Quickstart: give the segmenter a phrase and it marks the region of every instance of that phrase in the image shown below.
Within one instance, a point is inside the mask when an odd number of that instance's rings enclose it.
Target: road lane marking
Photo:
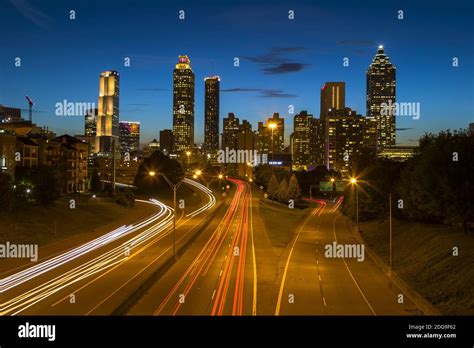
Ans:
[[[322,275],[318,275],[320,283],[322,281],[321,276]]]
[[[283,292],[285,282],[292,254],[297,240],[301,231],[305,225],[309,220],[309,219],[315,215],[315,213],[314,212],[310,214],[309,214],[307,218],[304,221],[302,225],[298,228],[297,233],[294,240],[290,250],[290,252],[285,266],[281,284],[280,287],[275,312],[275,316],[279,316],[280,315],[281,303]],[[320,208],[315,208],[315,210],[313,211],[316,211]]]
[[[345,257],[342,258],[342,259],[348,272],[360,293],[364,299],[370,309],[375,317],[376,315],[376,313],[362,290],[359,285],[349,268],[345,259]],[[337,243],[336,228],[335,229],[336,220],[337,220],[339,216],[335,216],[334,220],[333,221],[333,232],[336,243]]]
[[[253,275],[254,273],[253,282],[253,294],[252,315],[256,316],[257,312],[257,278],[256,257],[254,241],[253,220],[252,190],[250,188],[250,215],[251,223],[250,223],[252,242],[252,246],[253,268]]]
[[[324,296],[323,299],[324,306],[326,306],[326,301]]]
[[[214,299],[216,292],[215,288],[214,290],[211,298],[212,301]]]

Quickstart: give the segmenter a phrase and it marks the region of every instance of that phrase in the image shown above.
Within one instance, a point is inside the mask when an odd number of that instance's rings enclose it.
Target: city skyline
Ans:
[[[213,2],[208,2],[199,7],[186,3],[182,5],[187,17],[181,22],[178,18],[178,8],[171,5],[162,6],[162,14],[177,13],[174,19],[166,17],[163,24],[171,28],[169,38],[162,37],[143,47],[137,46],[153,33],[148,31],[144,38],[134,39],[140,29],[149,27],[145,24],[137,25],[123,38],[105,44],[112,51],[106,56],[98,54],[103,50],[96,47],[87,48],[90,53],[81,60],[67,58],[69,45],[82,45],[94,32],[94,25],[82,25],[70,43],[65,42],[59,56],[53,42],[60,37],[48,40],[38,39],[38,44],[52,49],[39,53],[28,47],[21,47],[9,39],[0,57],[3,67],[2,73],[12,86],[0,88],[0,103],[9,106],[25,108],[24,95],[29,95],[36,101],[33,116],[35,123],[46,126],[60,134],[67,133],[82,134],[84,115],[76,117],[59,117],[54,115],[54,104],[65,99],[74,102],[93,102],[97,100],[97,76],[104,70],[117,70],[121,76],[121,113],[124,119],[142,122],[142,144],[159,137],[159,130],[172,128],[172,71],[178,55],[185,54],[189,56],[196,76],[195,103],[195,142],[201,144],[204,140],[204,84],[200,83],[206,76],[217,75],[221,76],[220,121],[230,112],[242,119],[247,119],[254,127],[276,112],[287,119],[286,144],[292,131],[292,118],[303,109],[319,118],[319,92],[325,81],[342,81],[346,83],[346,105],[365,116],[365,75],[379,44],[383,44],[388,55],[397,68],[397,102],[420,102],[422,115],[419,120],[403,117],[397,117],[397,143],[415,145],[419,135],[448,128],[466,128],[472,117],[468,102],[473,88],[468,76],[473,68],[464,63],[473,57],[472,46],[463,42],[463,34],[470,40],[467,16],[454,19],[454,11],[427,8],[425,17],[431,27],[436,23],[435,33],[427,33],[423,40],[406,36],[407,32],[420,31],[425,23],[412,23],[409,16],[422,10],[420,4],[405,8],[405,22],[397,21],[396,9],[385,7],[375,7],[372,13],[382,17],[388,24],[376,31],[358,29],[351,33],[341,29],[325,35],[323,40],[311,23],[317,18],[325,22],[336,18],[321,19],[321,13],[331,10],[331,5],[311,7],[306,1],[294,6],[295,18],[292,23],[288,18],[288,5],[278,4],[270,8],[263,6],[254,7],[251,14],[244,15],[247,3],[232,8],[232,13],[222,10],[211,16],[215,21],[210,25],[201,26],[204,33],[213,32],[233,18],[236,22],[223,30],[232,38],[218,47],[210,46],[213,40],[192,31],[190,26],[210,16],[204,12]],[[9,28],[8,35],[34,31],[44,33],[56,27],[69,25],[68,13],[59,14],[60,9],[34,3],[37,9],[51,19],[50,23],[37,23],[22,16],[20,10],[12,5],[5,5],[6,23],[13,19],[24,26]],[[95,5],[97,11],[89,12],[88,18],[79,16],[83,7],[73,3],[70,7],[77,10],[77,20],[88,21],[97,17],[102,5]],[[452,40],[438,40],[437,46],[433,41],[435,35],[449,36],[455,26],[459,32]],[[334,25],[350,14],[350,5],[341,9]],[[257,30],[253,42],[248,43],[245,39],[247,33]],[[66,85],[60,75],[65,69],[70,72]],[[21,67],[15,67],[13,59],[17,56],[23,58]],[[111,11],[121,16],[126,16],[119,5]],[[459,67],[454,68],[451,63],[452,57],[459,57]],[[44,83],[52,85],[47,94],[41,87]],[[343,57],[350,58],[349,67],[343,67]],[[294,38],[295,30],[305,29],[298,38]],[[268,36],[268,30],[280,33],[274,38]],[[234,67],[234,57],[239,57],[240,67]],[[288,34],[276,30],[279,25],[285,27]],[[288,105],[294,105],[294,114],[288,114]],[[437,23],[431,19],[443,16],[444,21]],[[130,67],[124,66],[125,57],[130,58]],[[182,40],[169,44],[177,34]],[[223,39],[224,33],[216,33],[216,39]],[[56,29],[53,36],[62,35]],[[432,75],[433,68],[439,73]]]

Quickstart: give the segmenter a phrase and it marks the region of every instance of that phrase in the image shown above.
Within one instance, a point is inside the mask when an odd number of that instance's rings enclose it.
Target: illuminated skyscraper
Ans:
[[[329,110],[340,110],[345,108],[345,82],[326,82],[321,89],[320,102],[320,119],[323,120],[327,117]]]
[[[85,117],[85,131],[84,135],[88,137],[94,137],[96,136],[97,128],[97,119],[98,109],[94,108],[92,109],[87,110]]]
[[[160,131],[160,148],[161,150],[164,154],[169,156],[170,154],[174,152],[174,136],[172,130],[168,129],[165,129]]]
[[[178,153],[189,150],[194,146],[194,74],[190,66],[190,59],[186,56],[179,56],[179,60],[174,70],[173,79],[173,132],[175,139],[176,150]]]
[[[237,150],[238,146],[238,142],[240,129],[240,119],[235,117],[234,113],[228,113],[228,117],[223,119],[223,125],[222,144],[222,148],[224,151],[227,147],[230,150]]]
[[[120,149],[122,153],[134,154],[139,150],[140,132],[140,122],[124,121],[119,122],[119,133]]]
[[[321,156],[324,153],[323,148],[321,124],[320,120],[316,119],[306,111],[302,111],[294,117],[294,131],[292,139],[292,160],[293,168],[296,170],[301,168],[306,169],[311,165],[315,166],[322,164]]]
[[[218,151],[219,147],[219,101],[220,79],[217,75],[212,77],[205,77],[205,120],[204,131],[205,129],[204,138],[204,150],[208,153],[214,153]]]
[[[328,114],[325,121],[326,135],[326,151],[327,149],[326,164],[328,169],[334,169],[339,171],[344,175],[350,174],[355,158],[363,151],[373,151],[375,147],[376,137],[375,139],[376,129],[375,120],[359,115],[353,110],[346,108],[342,110],[331,110]]]
[[[395,116],[393,113],[393,109],[389,110],[385,110],[385,116],[382,111],[382,103],[390,104],[394,104],[396,100],[396,67],[390,62],[389,58],[384,52],[383,46],[379,46],[377,53],[367,71],[367,86],[366,99],[367,117],[373,118],[377,120],[377,150],[380,151],[387,147],[395,146],[396,142],[396,125]]]
[[[96,145],[95,149],[102,155],[111,155],[113,151],[112,148],[112,144],[115,143],[115,150],[118,150],[119,124],[119,98],[120,94],[119,81],[119,73],[115,71],[106,71],[100,74],[100,88],[98,102],[97,129],[96,134]]]

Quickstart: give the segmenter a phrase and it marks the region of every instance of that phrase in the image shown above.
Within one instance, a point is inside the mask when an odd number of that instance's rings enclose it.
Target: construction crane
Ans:
[[[27,99],[29,107],[29,122],[32,122],[32,108],[34,104],[31,98],[27,96],[24,97]]]

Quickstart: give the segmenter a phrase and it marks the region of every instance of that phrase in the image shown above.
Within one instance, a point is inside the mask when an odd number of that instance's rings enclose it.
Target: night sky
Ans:
[[[288,115],[288,105],[293,104],[296,112],[306,110],[319,118],[320,89],[325,81],[346,81],[346,105],[365,115],[365,73],[380,43],[397,68],[397,102],[421,102],[421,116],[418,121],[405,116],[397,118],[397,143],[414,145],[421,134],[446,129],[466,128],[469,122],[474,122],[472,102],[474,98],[474,30],[471,21],[474,9],[471,1],[433,2],[429,1],[356,1],[150,1],[61,1],[1,0],[0,8],[0,104],[27,109],[25,95],[30,95],[35,102],[34,122],[42,126],[48,126],[57,133],[83,134],[84,117],[59,117],[54,115],[55,103],[65,100],[75,102],[97,102],[100,71],[113,69],[121,73],[120,120],[140,121],[142,125],[142,144],[159,137],[159,129],[172,128],[172,73],[179,54],[188,54],[196,77],[195,104],[195,139],[199,144],[203,140],[204,90],[204,77],[213,74],[221,76],[221,119],[233,111],[239,118],[249,120],[254,126],[277,111],[286,118],[286,138],[292,131],[293,115]],[[14,57],[22,57],[22,67],[14,67]],[[459,68],[452,68],[452,57],[459,57]],[[124,57],[131,57],[131,67],[123,67]],[[179,9],[185,10],[186,20],[178,20]],[[343,57],[350,58],[350,67],[342,67]],[[295,10],[295,20],[288,20],[288,10]],[[76,10],[76,20],[69,20],[70,9]],[[397,20],[398,9],[404,10],[404,20]],[[240,67],[234,67],[234,57],[240,57]]]

